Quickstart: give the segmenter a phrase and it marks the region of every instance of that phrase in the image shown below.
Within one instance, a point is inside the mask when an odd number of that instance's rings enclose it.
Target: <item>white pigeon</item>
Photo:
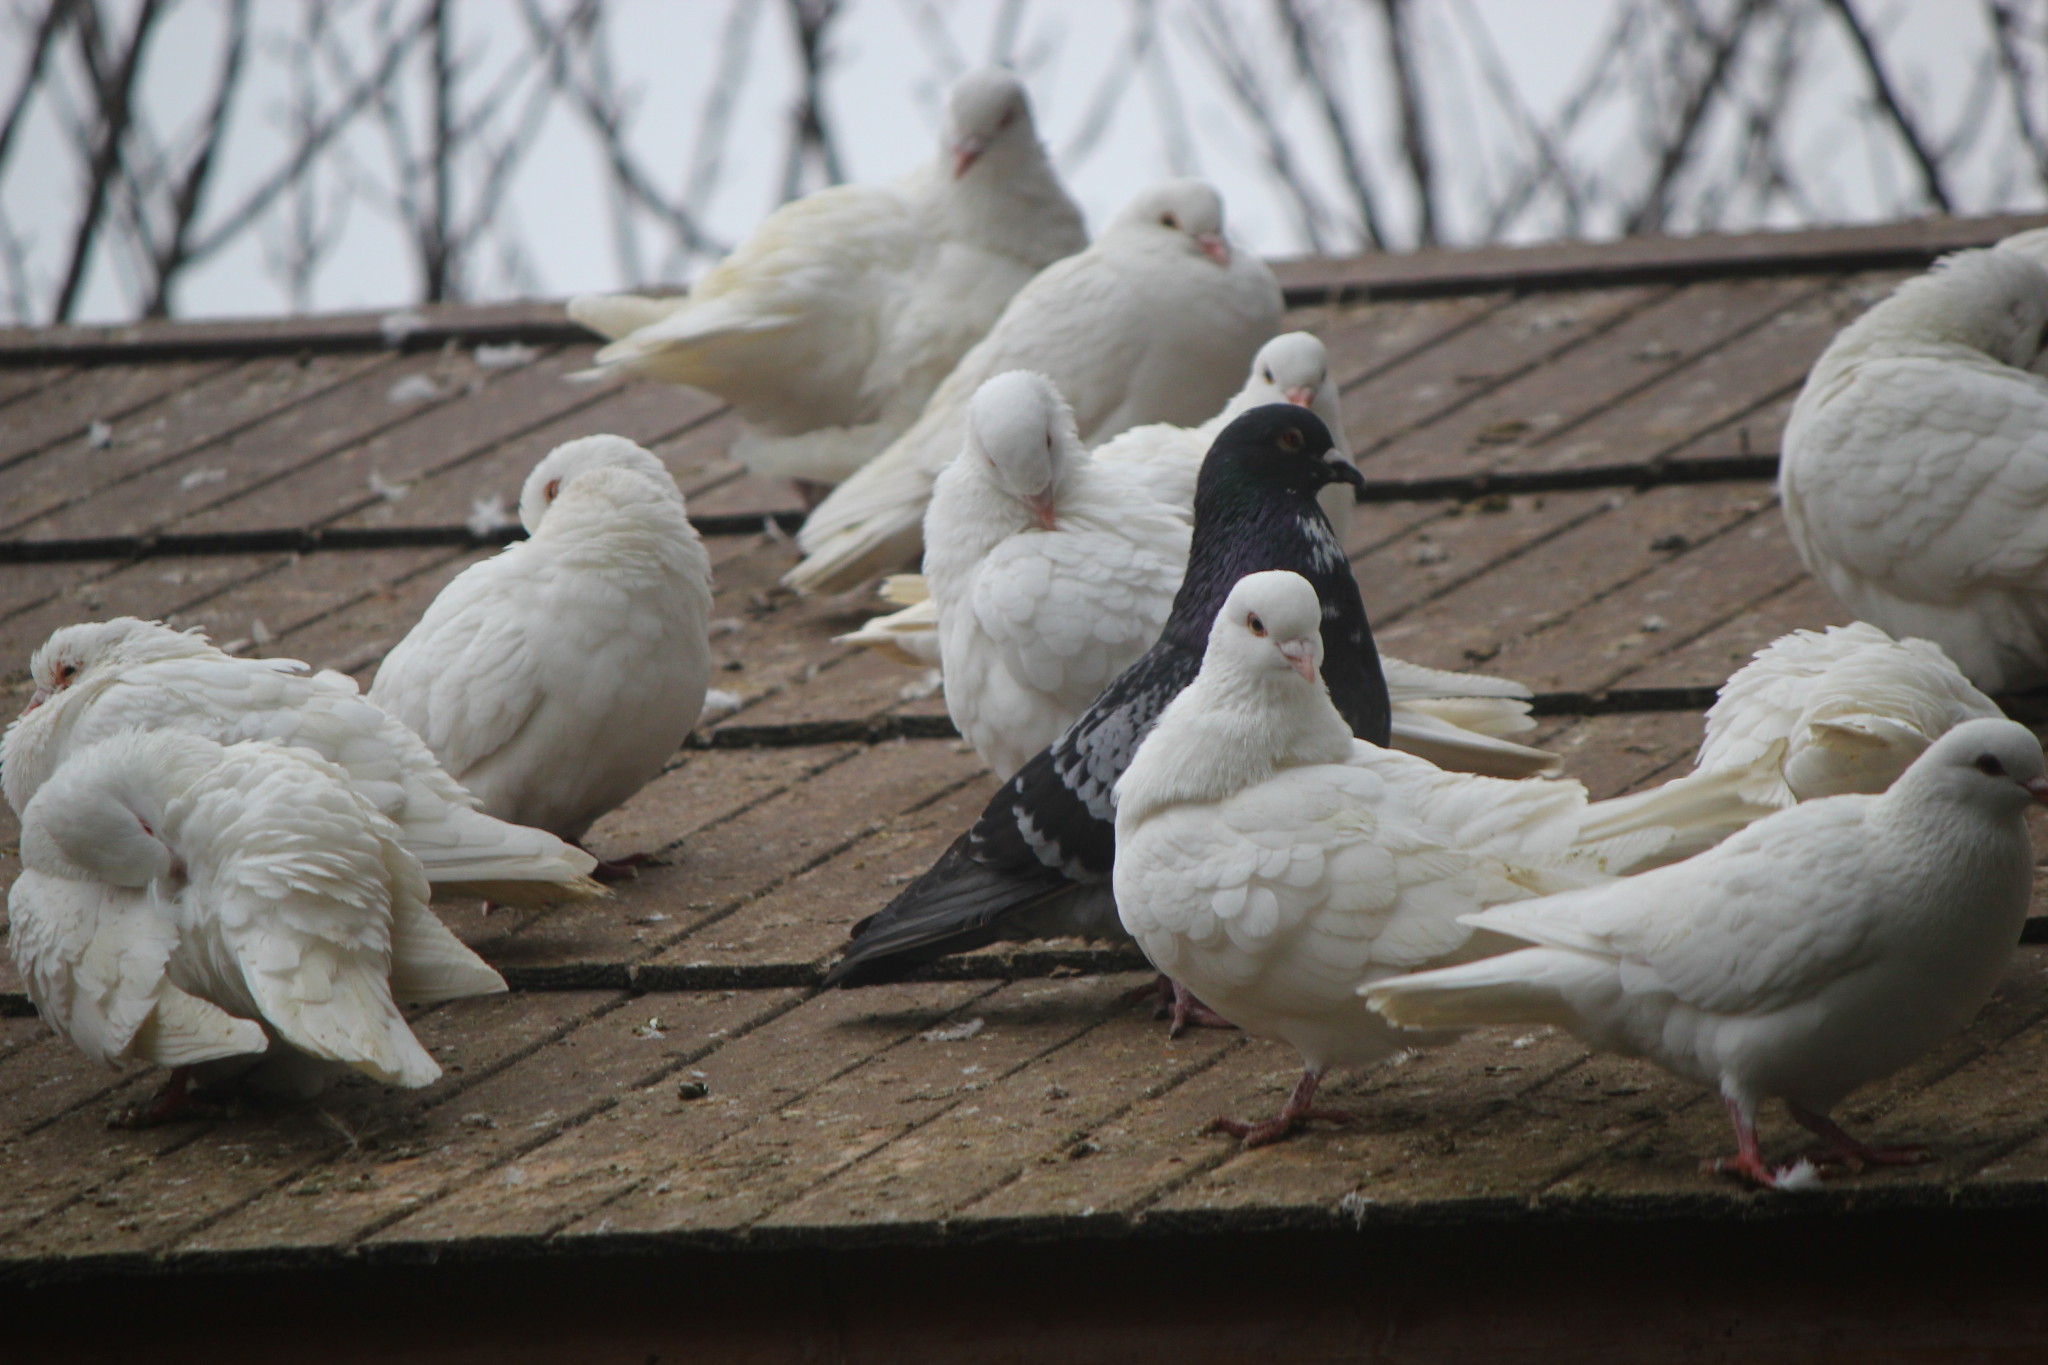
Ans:
[[[185,1100],[188,1067],[267,1053],[273,1038],[307,1058],[349,1066],[388,1084],[419,1088],[438,1078],[441,1070],[412,1034],[395,1001],[428,1002],[504,991],[506,983],[431,914],[421,865],[401,844],[398,828],[355,792],[346,772],[301,750],[258,740],[222,746],[188,731],[128,731],[77,753],[40,789],[23,811],[23,872],[9,892],[10,951],[45,1022],[101,1064],[152,1063],[178,1069],[147,1118],[170,1118]]]
[[[820,484],[841,481],[906,429],[959,358],[988,331],[1012,296],[1044,267],[1088,245],[1080,212],[1064,192],[1037,137],[1025,88],[1012,73],[992,66],[962,75],[948,94],[939,155],[934,162],[890,184],[829,188],[782,206],[684,297],[585,296],[569,302],[571,316],[614,341],[596,354],[598,365],[708,390],[729,402],[747,426],[732,452],[758,474]]]
[[[1935,739],[1966,720],[2002,717],[2000,707],[1970,684],[1937,645],[1925,640],[1895,640],[1874,626],[1860,621],[1849,626],[1791,632],[1762,649],[1724,685],[1706,718],[1705,738],[1693,772],[1642,792],[1601,802],[1601,818],[1623,824],[1655,823],[1671,827],[1675,838],[1658,857],[1663,862],[1690,857],[1765,816],[1798,802],[1843,793],[1875,794],[1886,790]]]
[[[476,809],[476,799],[449,775],[415,733],[361,696],[352,678],[330,671],[312,673],[296,659],[239,659],[214,648],[204,635],[127,617],[60,628],[30,661],[35,690],[28,706],[0,740],[0,781],[17,815],[71,753],[129,730],[178,729],[226,743],[262,739],[299,747],[344,768],[360,794],[399,826],[400,836],[440,895],[472,895],[507,904],[534,905],[603,894],[588,875],[596,860],[551,834],[494,818]]]
[[[796,538],[806,557],[783,581],[801,592],[837,592],[915,560],[931,482],[960,449],[967,403],[983,382],[1007,370],[1024,369],[1047,375],[1073,407],[1082,441],[1092,447],[1133,426],[1151,422],[1198,423],[1228,399],[1260,345],[1279,331],[1282,291],[1263,262],[1225,242],[1221,196],[1203,181],[1179,180],[1152,187],[1135,197],[1088,250],[1051,265],[1016,294],[986,337],[963,357],[902,436],[839,487],[811,513]]]
[[[1782,1097],[1795,1120],[1830,1143],[1833,1158],[1851,1166],[1921,1159],[1925,1149],[1868,1147],[1836,1127],[1828,1113],[1855,1089],[1898,1070],[1968,1023],[2007,969],[2029,907],[2034,869],[2024,810],[2048,795],[2040,743],[2016,722],[1984,719],[1965,722],[1936,741],[1885,794],[1825,798],[1778,812],[1697,858],[1606,885],[1472,914],[1467,924],[1538,946],[1469,965],[1366,985],[1361,993],[1389,1020],[1418,1028],[1540,1022],[1562,1026],[1596,1048],[1648,1059],[1719,1091],[1736,1131],[1739,1155],[1712,1165],[1770,1187],[1784,1177],[1761,1159],[1754,1121],[1762,1100]]]
[[[1321,682],[1320,608],[1313,588],[1297,574],[1267,571],[1240,579],[1216,619],[1199,676],[1163,712],[1116,787],[1115,898],[1122,922],[1156,966],[1232,1023],[1292,1044],[1303,1057],[1303,1079],[1276,1119],[1255,1125],[1220,1119],[1212,1126],[1258,1145],[1281,1138],[1307,1118],[1328,1117],[1311,1108],[1318,1081],[1330,1065],[1366,1065],[1400,1051],[1415,1041],[1371,1014],[1355,993],[1359,983],[1468,958],[1489,950],[1458,918],[1480,907],[1582,885],[1624,870],[1659,847],[1669,832],[1650,829],[1599,844],[1581,838],[1588,805],[1583,787],[1568,781],[1511,781],[1444,772],[1425,761],[1355,741]]]
[[[925,519],[925,572],[935,614],[948,710],[961,734],[998,776],[1006,778],[1060,735],[1112,680],[1151,646],[1168,614],[1185,568],[1191,527],[1185,509],[1154,497],[1146,468],[1099,464],[1080,444],[1071,409],[1047,378],[1023,370],[991,378],[971,399],[962,450],[937,478]]]
[[[592,436],[562,444],[539,462],[525,481],[518,512],[531,537],[464,571],[447,586],[379,669],[368,697],[416,730],[446,767],[493,814],[577,841],[597,818],[622,803],[662,770],[702,712],[710,672],[711,565],[671,475],[656,457],[621,436]],[[599,874],[615,875],[625,868],[606,863]]]
[[[2017,248],[1958,252],[1899,288],[1839,334],[1816,363],[1795,405],[1784,437],[1779,494],[1801,560],[1854,612],[1896,636],[1932,639],[1976,685],[1996,693],[2048,683],[2048,380],[2029,372],[2048,324],[2048,268]]]

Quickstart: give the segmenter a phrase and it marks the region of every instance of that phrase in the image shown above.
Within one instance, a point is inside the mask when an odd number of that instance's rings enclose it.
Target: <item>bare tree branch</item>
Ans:
[[[1296,161],[1265,88],[1244,55],[1248,47],[1216,0],[1197,0],[1191,7],[1191,26],[1206,55],[1261,138],[1269,168],[1290,199],[1298,228],[1312,252],[1321,253],[1328,249],[1324,226],[1326,215],[1313,190],[1311,182]]]
[[[1408,0],[1380,0],[1387,31],[1389,60],[1395,80],[1403,150],[1417,196],[1417,245],[1434,245],[1438,239],[1436,194],[1432,162],[1413,47],[1413,38],[1408,25]]]
[[[1741,0],[1720,33],[1714,33],[1688,0],[1674,0],[1692,29],[1694,39],[1706,45],[1709,55],[1707,67],[1690,89],[1677,124],[1658,157],[1652,181],[1635,210],[1627,216],[1626,231],[1631,234],[1657,232],[1665,226],[1672,186],[1690,162],[1696,141],[1713,100],[1725,88],[1731,65],[1756,13],[1767,0]]]
[[[1939,164],[1912,120],[1897,98],[1872,39],[1847,0],[1824,0],[1841,19],[1869,75],[1874,100],[1894,128],[1920,173],[1925,198],[1945,213],[1953,212],[1952,201],[1944,182]]]
[[[827,185],[844,183],[844,171],[823,112],[822,81],[830,59],[825,42],[826,32],[841,10],[841,0],[786,0],[800,61],[800,89],[793,115],[793,132],[780,194],[782,203],[795,198],[803,191],[806,167],[813,167]]]
[[[1350,130],[1350,120],[1336,92],[1336,73],[1328,68],[1323,57],[1326,42],[1316,32],[1298,0],[1274,0],[1298,70],[1317,98],[1327,132],[1338,154],[1345,181],[1358,210],[1360,231],[1365,244],[1376,251],[1385,247],[1385,235],[1368,173]]]
[[[42,78],[45,62],[61,27],[71,15],[76,0],[49,0],[31,42],[22,77],[10,102],[4,121],[0,121],[0,167],[5,165],[23,115]]]
[[[2030,75],[2021,56],[2016,36],[2019,20],[2008,0],[1986,0],[1994,43],[2011,98],[2015,127],[2034,164],[2035,176],[2043,188],[2048,188],[2048,141],[2037,118],[2038,103]]]
[[[223,55],[212,101],[198,137],[198,144],[172,196],[171,225],[167,239],[152,249],[154,284],[143,311],[146,317],[168,317],[172,285],[187,263],[187,245],[226,131],[231,106],[240,87],[248,36],[249,0],[229,0]]]
[[[103,72],[96,84],[98,116],[88,172],[86,201],[78,220],[68,261],[52,315],[53,322],[70,321],[80,297],[95,240],[103,221],[109,192],[116,174],[120,152],[134,113],[133,98],[144,51],[161,13],[161,0],[143,0],[127,43],[117,63]],[[90,54],[99,46],[97,9],[88,1],[82,10],[81,46]]]

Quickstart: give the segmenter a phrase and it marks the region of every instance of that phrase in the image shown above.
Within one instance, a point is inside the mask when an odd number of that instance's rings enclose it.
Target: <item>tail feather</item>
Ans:
[[[501,975],[462,942],[429,909],[406,896],[394,900],[390,982],[393,996],[400,1001],[427,1003],[504,992],[509,988]]]
[[[1110,902],[1108,883],[1077,884],[1050,867],[1011,871],[984,865],[967,853],[967,835],[961,836],[933,866],[880,911],[855,925],[844,956],[825,976],[826,987],[854,987],[897,981],[927,962],[1008,939],[1077,934],[1098,937],[1102,931],[1102,905]]]
[[[1658,826],[1669,828],[1673,836],[1649,866],[1675,862],[1697,854],[1782,807],[1781,803],[1758,799],[1755,774],[1740,768],[1713,772],[1695,772],[1642,792],[1597,802],[1589,807],[1581,838],[1589,843]]]
[[[599,898],[609,893],[589,876],[596,864],[595,857],[542,830],[513,824],[470,810],[450,806],[445,817],[431,826],[409,825],[405,831],[405,847],[420,861],[437,897],[473,896],[522,907]]]
[[[1453,967],[1384,979],[1359,988],[1368,1006],[1396,1025],[1413,1029],[1451,1028],[1507,1024],[1544,1024],[1567,1026],[1578,1017],[1567,998],[1568,988],[1603,968],[1611,974],[1612,967],[1586,955],[1536,947]]]
[[[1517,780],[1556,770],[1559,759],[1552,753],[1469,729],[1409,703],[1395,702],[1392,713],[1392,748],[1426,759],[1442,769]]]
[[[166,981],[162,984],[154,1009],[136,1034],[125,1055],[162,1066],[181,1067],[232,1056],[260,1054],[269,1048],[269,1038],[262,1026],[251,1020],[238,1018]]]

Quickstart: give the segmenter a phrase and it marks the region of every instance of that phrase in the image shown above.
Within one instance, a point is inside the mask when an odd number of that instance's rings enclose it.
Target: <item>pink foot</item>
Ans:
[[[1322,1121],[1345,1127],[1353,1122],[1353,1116],[1343,1111],[1312,1108],[1312,1101],[1320,1081],[1320,1071],[1305,1070],[1301,1079],[1277,1116],[1262,1123],[1252,1123],[1219,1116],[1204,1127],[1203,1134],[1224,1133],[1241,1139],[1246,1148],[1262,1147],[1283,1139],[1310,1121]]]
[[[649,862],[653,855],[647,852],[639,852],[610,860],[599,858],[590,875],[597,882],[608,885],[638,878],[640,867]]]
[[[1123,998],[1132,1003],[1152,1003],[1155,1019],[1170,1019],[1169,1038],[1178,1038],[1190,1027],[1234,1029],[1238,1027],[1202,1002],[1182,984],[1161,972],[1154,981],[1128,992]]]
[[[1828,1149],[1810,1158],[1817,1165],[1840,1165],[1853,1173],[1867,1166],[1902,1166],[1920,1164],[1934,1159],[1932,1151],[1922,1144],[1910,1144],[1882,1146],[1867,1144],[1849,1134],[1824,1114],[1817,1114],[1795,1105],[1788,1105],[1789,1112],[1796,1121],[1829,1144]]]
[[[191,1093],[190,1069],[181,1067],[173,1070],[162,1089],[146,1103],[119,1110],[109,1116],[107,1124],[112,1129],[139,1130],[173,1122],[218,1118],[218,1108],[196,1100]]]

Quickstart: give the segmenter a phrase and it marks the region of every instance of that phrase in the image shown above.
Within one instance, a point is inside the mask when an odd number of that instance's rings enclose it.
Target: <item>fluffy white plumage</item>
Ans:
[[[1459,918],[1473,909],[1594,882],[1661,848],[1668,832],[1654,829],[1596,844],[1581,837],[1589,803],[1575,781],[1518,782],[1447,773],[1422,760],[1355,741],[1320,682],[1320,608],[1312,587],[1296,574],[1260,572],[1240,580],[1216,620],[1199,677],[1164,711],[1117,786],[1115,891],[1120,918],[1156,965],[1233,1023],[1292,1044],[1304,1058],[1304,1081],[1279,1118],[1264,1126],[1222,1125],[1254,1142],[1275,1140],[1307,1115],[1316,1080],[1327,1067],[1378,1061],[1414,1041],[1371,1014],[1355,993],[1360,983],[1486,952]]]
[[[504,991],[503,979],[450,933],[427,909],[428,882],[393,825],[355,791],[346,772],[299,749],[261,741],[224,746],[186,731],[127,732],[76,753],[23,810],[23,873],[9,892],[10,950],[45,1021],[94,1061],[116,1065],[134,1061],[181,1067],[267,1053],[273,1037],[305,1056],[354,1068],[388,1084],[429,1085],[441,1070],[410,1032],[395,1000],[434,1001]]]
[[[1768,1186],[1778,1177],[1758,1155],[1753,1119],[1761,1101],[1778,1096],[1848,1162],[1910,1158],[1911,1153],[1867,1148],[1834,1127],[1827,1113],[1856,1088],[1896,1071],[1968,1022],[1994,989],[2014,950],[2030,899],[2034,865],[2023,813],[2030,800],[2048,800],[2040,744],[2011,721],[1980,719],[1956,727],[1934,743],[1882,796],[1844,795],[1782,810],[1695,859],[1611,884],[1467,916],[1470,926],[1539,945],[1490,960],[1364,987],[1365,998],[1392,1021],[1419,1027],[1532,1022],[1558,1024],[1598,1048],[1638,1056],[1720,1091],[1738,1133],[1740,1155],[1724,1167]]]
[[[1779,483],[1785,514],[1801,559],[1857,614],[1896,635],[1927,638],[1940,645],[1976,685],[1996,692],[2048,683],[2048,380],[2029,372],[2048,324],[2048,268],[2020,248],[1959,252],[1901,287],[1837,335],[1814,367],[1788,421]]]
[[[36,689],[29,706],[0,739],[0,780],[17,814],[74,752],[130,730],[182,729],[224,743],[264,739],[304,749],[345,769],[359,794],[398,825],[405,845],[421,862],[437,894],[479,896],[506,903],[530,904],[602,894],[588,876],[595,859],[546,832],[508,823],[476,810],[476,799],[444,771],[423,742],[405,725],[361,696],[352,679],[330,671],[312,673],[296,659],[239,659],[214,648],[203,635],[130,618],[62,627],[34,654],[30,666]]]
[[[1044,267],[1087,246],[1082,217],[1060,185],[1037,138],[1024,85],[1007,70],[986,67],[963,75],[949,91],[939,153],[934,162],[890,184],[828,188],[783,206],[681,299],[589,295],[570,301],[570,316],[613,340],[596,357],[598,365],[704,389],[729,401],[747,426],[733,453],[760,474],[827,483],[842,480],[906,429],[960,357],[988,331],[1012,296]]]
[[[1151,645],[1172,605],[1187,560],[1190,526],[1184,508],[1156,499],[1145,467],[1101,464],[1081,446],[1071,410],[1047,378],[1015,370],[989,380],[970,402],[965,443],[955,460],[939,474],[925,520],[925,569],[936,619],[948,710],[956,725],[994,772],[1006,778],[1062,732],[1111,680]]]
[[[1933,741],[1963,721],[2003,716],[1995,703],[1969,683],[1939,647],[1926,640],[1894,640],[1875,626],[1860,622],[1847,626],[1789,633],[1768,645],[1725,683],[1707,716],[1705,738],[1692,773],[1642,792],[1600,803],[1601,818],[1624,825],[1656,822],[1674,830],[1674,840],[1659,857],[1666,862],[1690,857],[1765,816],[1803,800],[1847,793],[1875,794],[1886,790]]]
[[[967,403],[985,380],[1015,368],[1046,374],[1071,404],[1083,442],[1091,446],[1131,427],[1150,422],[1197,423],[1212,415],[1235,388],[1259,346],[1278,331],[1283,299],[1271,272],[1254,256],[1225,243],[1221,197],[1201,181],[1180,180],[1148,188],[1120,213],[1091,248],[1045,269],[1013,298],[987,336],[961,359],[904,434],[815,508],[796,538],[807,558],[784,578],[788,586],[807,592],[837,592],[916,559],[925,506],[935,477],[960,449]]]
[[[531,537],[466,570],[448,585],[378,670],[369,698],[414,729],[459,781],[494,815],[575,839],[657,774],[693,728],[702,710],[709,674],[710,563],[670,473],[653,455],[622,437],[593,435],[560,445],[534,467],[523,488],[519,514]]]

